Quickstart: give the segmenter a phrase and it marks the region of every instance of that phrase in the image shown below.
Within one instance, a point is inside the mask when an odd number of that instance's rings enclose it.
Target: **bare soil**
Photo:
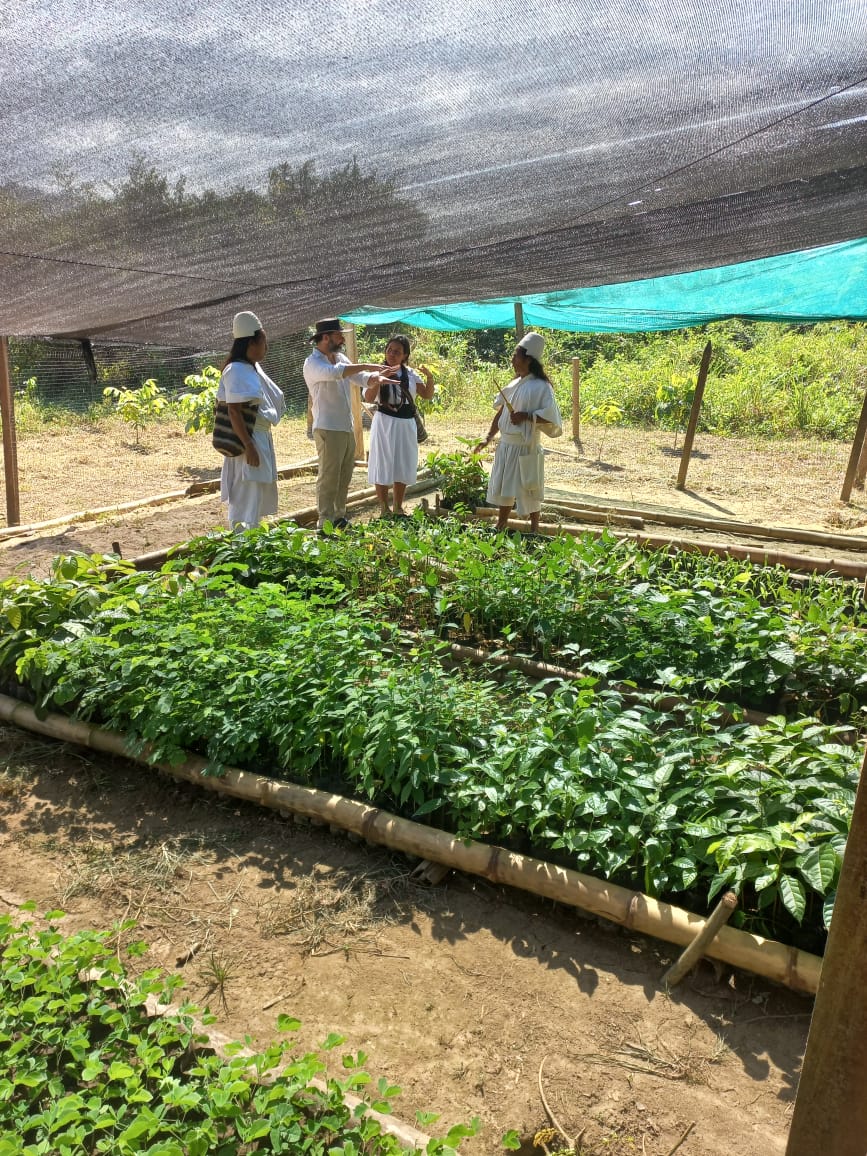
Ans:
[[[274,1037],[278,1013],[301,1018],[300,1047],[313,1047],[333,1029],[346,1035],[345,1051],[366,1051],[369,1070],[403,1087],[398,1113],[411,1123],[416,1110],[438,1110],[443,1126],[479,1115],[484,1131],[466,1146],[469,1154],[497,1153],[503,1131],[517,1128],[529,1154],[535,1132],[548,1124],[539,1084],[561,1128],[572,1138],[582,1131],[584,1156],[667,1156],[690,1124],[695,1124],[680,1150],[685,1156],[770,1156],[783,1154],[811,1001],[742,973],[716,973],[705,963],[669,997],[659,983],[675,949],[544,901],[454,874],[434,889],[412,883],[410,861],[247,805],[219,799],[148,770],[7,729],[0,733],[0,911],[32,898],[42,912],[58,906],[67,912],[64,926],[106,928],[127,917],[139,924],[118,940],[146,939],[151,950],[135,967],[159,966],[185,976],[187,997],[213,1008],[220,1032],[265,1043]]]

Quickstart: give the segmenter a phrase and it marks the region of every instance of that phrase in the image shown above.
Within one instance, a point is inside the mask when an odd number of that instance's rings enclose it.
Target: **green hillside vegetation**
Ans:
[[[712,341],[713,354],[700,425],[702,431],[734,436],[851,438],[867,384],[867,326],[861,323],[837,322],[799,326],[731,320],[693,329],[643,334],[575,334],[543,330],[547,342],[546,361],[564,416],[571,413],[572,357],[581,359],[581,420],[592,420],[593,411],[614,403],[622,412],[621,424],[678,429],[684,424],[705,342]],[[434,367],[440,389],[433,406],[445,412],[485,412],[490,408],[498,387],[510,379],[509,357],[516,338],[514,331],[484,331],[450,335],[417,330],[408,333],[414,346],[413,363],[425,362]],[[362,360],[381,355],[388,329],[360,329],[359,353]]]

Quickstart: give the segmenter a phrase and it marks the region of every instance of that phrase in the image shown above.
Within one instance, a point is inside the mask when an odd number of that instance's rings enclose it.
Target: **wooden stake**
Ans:
[[[350,400],[355,438],[355,457],[357,462],[366,462],[367,458],[364,445],[364,436],[362,420],[361,391],[350,382]],[[357,363],[358,355],[356,333],[354,326],[347,326],[344,330],[346,355],[352,363]]]
[[[850,454],[840,498],[840,502],[849,503],[857,471],[864,447],[867,442],[867,389],[865,395]],[[864,375],[859,374],[859,383],[864,386]]]
[[[707,947],[722,926],[727,922],[737,906],[737,895],[732,891],[727,891],[696,937],[662,978],[663,985],[672,987],[679,983],[704,954]]]
[[[683,490],[686,484],[686,480],[692,452],[693,444],[712,352],[712,343],[708,341],[703,352],[692,407],[685,437],[680,466],[676,486],[677,490]]]
[[[865,755],[841,872],[818,991],[810,1027],[786,1153],[790,1156],[863,1156],[867,1149],[867,950],[867,755]]]
[[[867,478],[867,437],[865,437],[861,450],[855,474],[854,483],[854,488],[863,491],[865,486],[865,478]]]
[[[0,337],[0,423],[2,423],[2,436],[4,471],[6,492],[6,508],[7,526],[20,526],[19,480],[13,394],[12,394],[8,352],[8,341],[6,337]]]
[[[523,308],[522,304],[516,302],[514,306],[515,322],[517,341],[519,341],[524,337],[525,331],[523,313]]]
[[[579,358],[573,357],[572,362],[572,437],[573,441],[580,446],[580,376],[581,364]]]

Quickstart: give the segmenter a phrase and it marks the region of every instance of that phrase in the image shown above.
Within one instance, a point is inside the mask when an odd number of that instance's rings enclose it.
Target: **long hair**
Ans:
[[[259,329],[251,336],[238,338],[234,339],[229,354],[221,367],[221,371],[233,362],[245,361],[249,363],[248,351],[250,343],[257,340],[261,337],[263,330]]]
[[[396,343],[400,345],[404,353],[405,359],[409,358],[411,350],[410,342],[407,336],[403,334],[392,334],[386,343],[386,349],[391,343]]]
[[[540,361],[530,355],[524,350],[528,360],[532,376],[539,378],[551,384],[550,380]]]
[[[399,333],[391,335],[386,343],[386,348],[393,343],[399,344],[404,354],[404,359],[401,364],[399,379],[383,382],[380,388],[380,404],[389,409],[398,409],[403,400],[403,389],[408,392],[409,384],[408,370],[406,365],[411,349],[409,338],[405,335]]]

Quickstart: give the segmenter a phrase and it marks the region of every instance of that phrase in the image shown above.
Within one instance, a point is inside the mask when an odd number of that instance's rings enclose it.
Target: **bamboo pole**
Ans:
[[[708,341],[704,349],[699,370],[691,411],[685,436],[676,488],[681,491],[685,488],[695,434],[712,353],[712,343]]]
[[[777,565],[805,573],[828,573],[861,581],[867,578],[867,564],[834,558],[826,559],[747,547],[720,542],[702,542],[694,540],[624,532],[611,528],[601,531],[567,523],[550,523],[540,523],[539,532],[552,534],[563,533],[573,536],[609,534],[623,541],[633,541],[639,546],[654,549],[665,549],[672,553],[680,551],[740,559],[762,565]],[[522,529],[528,525],[528,520],[511,517],[508,523],[509,528]],[[496,517],[496,511],[479,508],[477,515],[486,519]]]
[[[580,381],[581,365],[579,357],[572,357],[572,439],[580,448]]]
[[[867,942],[867,759],[865,755],[840,877],[821,978],[810,1027],[787,1147],[787,1156],[864,1156],[867,1148]]]
[[[516,335],[519,343],[525,334],[525,329],[523,311],[523,304],[515,302],[514,307],[515,323]]]
[[[0,336],[0,424],[2,424],[2,438],[6,502],[6,518],[8,527],[20,525],[19,475],[17,457],[17,447],[14,412],[14,400],[11,385],[8,350],[8,339]]]
[[[0,720],[39,733],[135,761],[220,794],[246,799],[277,810],[295,812],[352,832],[372,842],[502,884],[580,908],[632,930],[686,947],[706,923],[701,917],[629,889],[499,847],[461,838],[339,795],[229,767],[220,778],[207,773],[208,760],[191,755],[181,764],[148,763],[148,747],[138,754],[130,754],[126,737],[51,712],[41,719],[29,705],[0,694]],[[809,994],[817,990],[822,964],[821,958],[784,944],[724,926],[707,949],[707,955]]]
[[[715,909],[693,941],[662,977],[663,986],[672,987],[679,983],[706,952],[709,945],[721,927],[729,920],[737,905],[737,895],[732,891],[727,891]]]
[[[840,498],[840,502],[849,503],[856,473],[863,449],[867,441],[867,388],[865,394],[848,462]],[[865,374],[859,374],[859,382],[863,388],[865,381]]]
[[[220,487],[220,479],[211,481],[192,483],[184,489],[151,496],[109,506],[89,508],[56,518],[31,524],[0,528],[0,539],[16,537],[37,533],[44,530],[91,520],[107,514],[120,514],[136,509],[160,505],[215,493]],[[311,458],[277,470],[277,480],[285,480],[298,474],[317,469],[317,458]]]
[[[362,417],[361,392],[354,384],[350,382],[350,401],[355,439],[355,458],[357,462],[366,463],[367,459],[364,442],[364,435]],[[356,331],[354,326],[347,326],[344,330],[346,355],[351,363],[357,363],[358,355]]]
[[[730,519],[705,517],[683,513],[672,513],[639,506],[622,506],[545,497],[544,505],[553,509],[574,512],[594,512],[625,516],[634,516],[652,523],[713,530],[776,540],[845,549],[862,552],[867,551],[867,537],[831,533],[788,527],[767,526]]]
[[[543,505],[566,509],[577,520],[585,521],[589,524],[614,525],[624,526],[636,530],[644,529],[644,522],[641,517],[623,513],[587,509],[570,506],[566,507],[565,503],[550,502],[546,500]],[[477,507],[474,511],[475,515],[486,519],[497,515],[497,511],[487,507]]]

